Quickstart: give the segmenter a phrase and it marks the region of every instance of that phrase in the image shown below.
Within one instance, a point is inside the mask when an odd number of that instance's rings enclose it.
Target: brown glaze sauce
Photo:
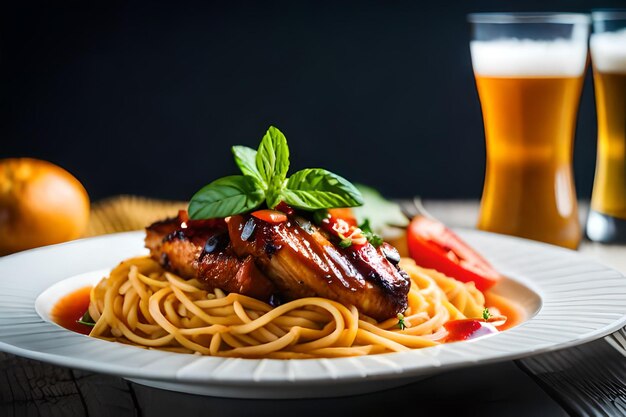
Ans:
[[[51,312],[51,317],[54,322],[69,330],[86,335],[90,333],[92,327],[77,322],[89,308],[91,287],[87,286],[79,289],[61,298],[54,306]]]

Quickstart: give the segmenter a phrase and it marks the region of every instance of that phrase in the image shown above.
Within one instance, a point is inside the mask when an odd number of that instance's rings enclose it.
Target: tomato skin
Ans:
[[[265,210],[260,210],[250,213],[256,218],[262,220],[266,222],[275,224],[280,223],[286,222],[288,218],[286,214],[282,212],[276,210],[264,209]]]
[[[450,277],[463,282],[474,282],[477,288],[482,291],[489,289],[501,279],[501,275],[483,258],[459,238],[456,234],[439,222],[422,216],[416,216],[411,222],[407,231],[407,241],[410,255],[419,266],[434,269]]]

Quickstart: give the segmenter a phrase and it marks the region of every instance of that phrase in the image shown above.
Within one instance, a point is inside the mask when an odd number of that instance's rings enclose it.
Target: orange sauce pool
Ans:
[[[91,287],[87,286],[79,289],[61,298],[54,306],[51,313],[51,317],[54,322],[69,330],[86,335],[90,333],[92,327],[82,324],[77,322],[87,310],[90,302],[90,297]]]
[[[491,292],[491,291],[484,292],[485,300],[485,306],[490,308],[493,307],[497,308],[501,314],[507,317],[507,321],[502,325],[497,327],[500,332],[509,329],[523,322],[526,315],[520,306],[509,299]]]

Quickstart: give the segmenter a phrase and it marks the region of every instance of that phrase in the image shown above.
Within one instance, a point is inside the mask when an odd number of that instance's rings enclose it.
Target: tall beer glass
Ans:
[[[579,101],[587,58],[587,46],[589,27],[589,16],[582,14],[545,14],[525,13],[497,14],[469,14],[468,19],[472,26],[471,57],[483,115],[487,153],[487,165],[478,225],[480,229],[538,240],[571,248],[577,248],[581,237],[572,169],[573,143]]]
[[[594,30],[591,36],[590,46],[593,68],[598,130],[598,142],[596,168],[590,213],[587,223],[587,235],[593,241],[626,243],[626,11],[604,11],[592,13],[593,26]]]

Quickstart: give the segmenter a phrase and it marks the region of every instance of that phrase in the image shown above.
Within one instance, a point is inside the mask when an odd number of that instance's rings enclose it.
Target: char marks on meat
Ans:
[[[239,256],[252,256],[261,270],[271,279],[285,299],[289,300],[311,296],[318,296],[331,299],[347,305],[352,303],[363,313],[378,320],[386,319],[406,310],[410,281],[406,274],[386,259],[381,248],[374,248],[370,243],[357,247],[341,248],[332,243],[327,236],[315,226],[307,224],[305,229],[292,219],[284,223],[271,224],[247,215],[231,216],[228,223],[229,233],[234,251]],[[255,234],[247,239],[242,239],[241,235],[246,223],[251,221],[255,222]],[[278,249],[270,252],[265,249],[269,246]]]
[[[226,291],[240,293],[267,301],[273,294],[284,300],[318,296],[331,299],[346,305],[353,304],[363,313],[377,320],[382,320],[392,317],[406,309],[410,278],[393,262],[397,254],[394,248],[386,244],[376,248],[368,243],[364,245],[342,248],[332,242],[326,233],[308,222],[301,222],[298,217],[290,216],[287,222],[272,224],[248,215],[237,215],[229,218],[227,222],[220,220],[186,222],[186,228],[181,227],[181,218],[155,223],[147,228],[146,245],[150,250],[151,256],[169,270],[187,278],[197,278],[211,288],[220,288]]]
[[[208,289],[219,288],[228,292],[235,292],[263,300],[268,301],[275,292],[274,285],[259,270],[251,257],[237,257],[232,250],[225,222],[221,221],[185,221],[179,217],[155,223],[146,229],[145,245],[150,251],[151,257],[166,269],[183,277],[189,279],[195,278],[204,283]]]

